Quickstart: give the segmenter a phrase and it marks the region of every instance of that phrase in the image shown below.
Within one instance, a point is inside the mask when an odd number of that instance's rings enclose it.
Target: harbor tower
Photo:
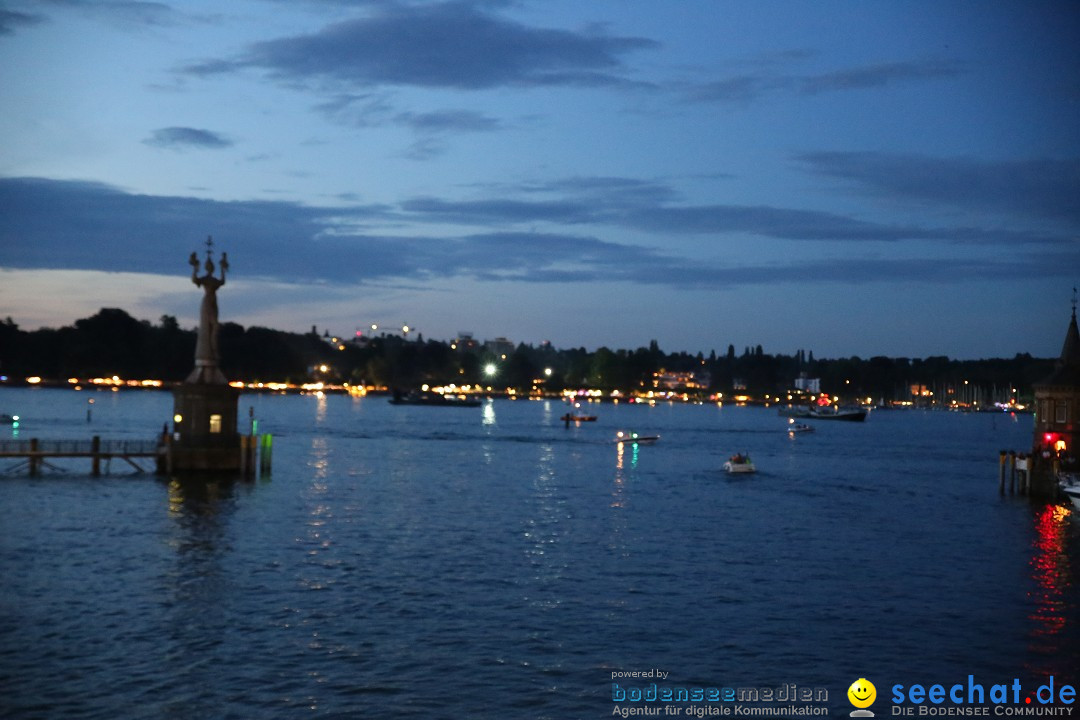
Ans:
[[[184,382],[174,389],[173,433],[169,439],[167,465],[168,471],[235,471],[241,469],[241,437],[237,431],[237,414],[239,391],[229,385],[220,368],[220,357],[218,349],[218,315],[217,292],[225,283],[229,266],[226,254],[222,252],[218,268],[219,275],[215,276],[212,237],[206,240],[206,257],[202,265],[206,274],[199,276],[200,262],[194,251],[188,260],[192,268],[192,282],[203,289],[195,356],[195,367]]]
[[[1040,382],[1034,384],[1035,414],[1033,445],[1034,456],[1041,465],[1057,462],[1067,463],[1076,459],[1080,448],[1080,366],[1080,338],[1076,317],[1076,292],[1074,288],[1072,304],[1072,317],[1066,333],[1063,348],[1051,374]]]

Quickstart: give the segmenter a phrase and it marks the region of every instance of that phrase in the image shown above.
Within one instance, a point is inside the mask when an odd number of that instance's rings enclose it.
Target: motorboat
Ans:
[[[723,468],[728,474],[756,473],[756,468],[750,457],[747,453],[738,453],[732,456],[724,463]]]
[[[805,417],[812,419],[831,420],[838,420],[860,422],[866,419],[868,412],[865,408],[859,407],[839,407],[827,405],[811,408]]]
[[[789,424],[786,430],[789,434],[805,433],[814,432],[815,428],[812,426],[805,423],[796,422],[794,418],[789,419]]]
[[[585,422],[596,422],[597,416],[580,411],[581,404],[573,401],[565,414],[560,417],[560,421],[564,422],[568,426],[570,422],[578,423]]]
[[[615,439],[615,443],[638,444],[652,444],[656,442],[660,439],[660,435],[640,435],[639,433],[626,431],[617,431]]]
[[[560,417],[561,421],[566,423],[573,422],[577,423],[584,422],[594,422],[597,420],[597,416],[593,415],[587,415],[571,413],[567,413]]]

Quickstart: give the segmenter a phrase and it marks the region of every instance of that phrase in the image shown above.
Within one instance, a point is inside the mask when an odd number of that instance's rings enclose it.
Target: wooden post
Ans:
[[[1001,449],[999,456],[999,494],[1005,494],[1005,466],[1007,451]]]
[[[100,476],[100,436],[93,436],[92,441],[91,454],[92,452],[92,476]]]
[[[35,438],[30,439],[30,450],[31,454],[28,461],[29,475],[33,477],[38,475],[41,460],[40,459],[37,454],[39,446],[39,441]]]
[[[272,466],[272,436],[268,433],[261,436],[261,459],[260,474],[270,474]]]
[[[241,477],[247,477],[248,473],[248,448],[248,436],[244,435],[239,435],[240,471]]]
[[[1009,458],[1010,474],[1010,492],[1014,492],[1017,488],[1016,459],[1016,455],[1015,451],[1010,450],[1008,454]],[[1022,486],[1020,490],[1022,493]]]

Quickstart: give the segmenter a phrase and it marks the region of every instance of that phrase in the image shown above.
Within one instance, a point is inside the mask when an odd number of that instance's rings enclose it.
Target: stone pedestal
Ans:
[[[173,471],[237,471],[241,469],[240,436],[237,431],[237,414],[239,391],[225,384],[207,384],[185,383],[174,389],[174,431],[171,439],[169,455],[169,469]]]

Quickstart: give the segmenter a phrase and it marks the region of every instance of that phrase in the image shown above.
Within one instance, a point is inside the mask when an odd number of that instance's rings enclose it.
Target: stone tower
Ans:
[[[200,263],[196,252],[188,259],[192,267],[192,282],[203,289],[194,368],[183,384],[174,389],[174,431],[171,439],[168,461],[169,469],[177,471],[233,471],[241,468],[240,436],[237,430],[237,412],[239,391],[229,385],[220,368],[220,356],[218,350],[218,316],[217,291],[225,284],[228,267],[227,254],[221,253],[219,275],[215,276],[212,237],[206,243],[205,275],[199,276]]]

